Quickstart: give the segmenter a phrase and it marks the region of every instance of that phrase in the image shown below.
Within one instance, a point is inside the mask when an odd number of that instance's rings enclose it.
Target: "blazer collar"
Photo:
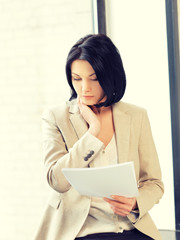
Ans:
[[[124,103],[120,101],[112,106],[114,124],[115,130],[115,134],[117,146],[118,162],[123,162],[127,161],[128,157],[129,148],[130,134],[130,121],[131,121],[130,117],[127,113],[127,110]],[[72,100],[70,106],[69,110],[70,116],[70,120],[73,126],[78,138],[80,138],[85,134],[88,129],[88,125],[87,124],[84,120],[79,111],[78,105],[76,100]]]

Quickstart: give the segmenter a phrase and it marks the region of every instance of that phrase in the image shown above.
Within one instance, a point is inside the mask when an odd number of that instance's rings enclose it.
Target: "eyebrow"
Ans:
[[[93,73],[88,76],[90,77],[92,76],[97,74],[94,73]],[[77,74],[72,72],[72,74],[76,75],[77,76],[81,76]]]

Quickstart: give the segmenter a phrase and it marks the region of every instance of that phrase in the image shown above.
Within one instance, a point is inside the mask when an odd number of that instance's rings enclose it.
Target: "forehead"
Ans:
[[[72,74],[74,73],[80,75],[89,75],[95,73],[94,69],[92,67],[88,61],[84,60],[82,60],[78,59],[78,60],[73,61],[71,65],[71,70]]]

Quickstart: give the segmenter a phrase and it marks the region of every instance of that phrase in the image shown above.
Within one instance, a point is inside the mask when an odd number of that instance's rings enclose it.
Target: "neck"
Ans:
[[[111,106],[105,107],[104,106],[102,107],[96,108],[98,107],[92,106],[91,105],[91,110],[92,108],[93,112],[97,113],[97,112],[101,114],[102,113],[104,113],[110,110],[111,110]]]

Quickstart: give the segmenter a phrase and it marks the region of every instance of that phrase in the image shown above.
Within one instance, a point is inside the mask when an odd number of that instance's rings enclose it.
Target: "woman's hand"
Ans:
[[[89,125],[89,130],[88,130],[92,135],[97,136],[99,133],[101,129],[100,118],[99,113],[96,108],[95,106],[93,110],[91,108],[81,102],[83,101],[78,97],[78,104],[80,111],[81,114],[85,120]]]
[[[124,197],[122,196],[114,195],[110,197],[113,199],[105,198],[104,199],[105,201],[109,203],[111,207],[115,214],[125,217],[126,216],[133,210],[137,208],[137,202],[135,197],[131,198]]]

